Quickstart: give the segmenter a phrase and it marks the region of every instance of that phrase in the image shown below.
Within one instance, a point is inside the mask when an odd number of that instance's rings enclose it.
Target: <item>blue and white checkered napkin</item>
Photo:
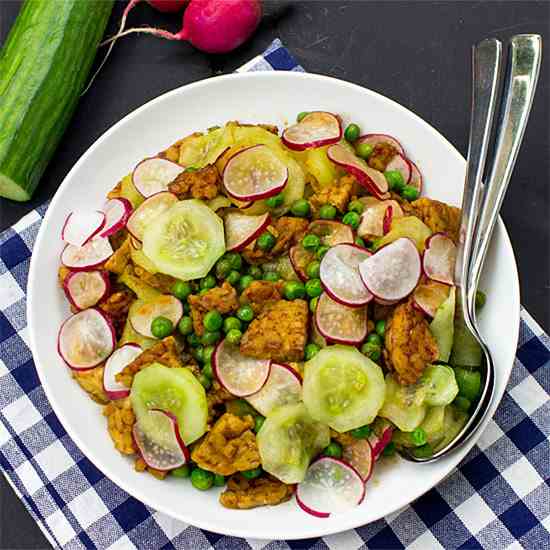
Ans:
[[[550,339],[523,309],[518,352],[510,383],[495,416],[478,442],[456,471],[437,487],[406,508],[388,517],[355,530],[321,539],[292,542],[234,539],[198,529],[154,511],[128,495],[96,469],[70,439],[52,410],[39,383],[28,344],[25,311],[25,292],[31,252],[46,206],[42,206],[0,235],[0,467],[52,545],[70,548],[181,548],[193,550],[218,548],[247,549],[269,549],[304,548],[353,550],[357,548],[492,548],[550,548]],[[277,39],[264,54],[254,59],[241,70],[303,70]]]

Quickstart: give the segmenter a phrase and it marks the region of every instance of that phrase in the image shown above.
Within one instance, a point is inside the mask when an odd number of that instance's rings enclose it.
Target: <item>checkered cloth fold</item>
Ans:
[[[47,204],[25,216],[18,224],[0,234],[0,468],[52,545],[67,548],[181,548],[194,550],[217,548],[248,549],[270,549],[304,548],[353,550],[357,548],[447,548],[550,548],[550,340],[526,311],[522,310],[518,352],[510,382],[501,404],[476,446],[445,481],[409,506],[389,517],[351,531],[319,539],[300,541],[262,541],[231,538],[198,529],[154,511],[127,494],[96,469],[70,439],[48,403],[38,378],[28,344],[25,292],[31,252]],[[277,39],[264,53],[239,70],[303,70]]]

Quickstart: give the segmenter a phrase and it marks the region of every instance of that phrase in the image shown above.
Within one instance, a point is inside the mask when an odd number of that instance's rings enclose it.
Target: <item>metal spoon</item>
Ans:
[[[487,413],[493,395],[494,385],[494,365],[490,352],[478,328],[475,309],[475,296],[484,261],[501,206],[508,186],[523,137],[537,84],[541,61],[542,41],[540,35],[517,35],[510,40],[506,79],[497,131],[496,142],[491,172],[486,186],[482,183],[493,121],[501,64],[501,43],[496,39],[487,39],[473,47],[472,64],[473,73],[472,106],[467,170],[463,198],[458,253],[455,271],[455,283],[459,289],[459,301],[465,324],[482,348],[482,388],[481,395],[473,412],[464,426],[452,441],[432,455],[424,457],[415,456],[411,450],[405,449],[401,451],[402,457],[415,462],[428,462],[441,458],[465,443],[473,434]]]

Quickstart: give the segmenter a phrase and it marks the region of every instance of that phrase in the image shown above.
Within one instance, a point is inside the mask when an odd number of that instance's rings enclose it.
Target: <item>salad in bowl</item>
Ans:
[[[63,249],[58,277],[72,312],[59,329],[58,352],[84,391],[102,407],[113,449],[129,457],[135,469],[158,478],[187,478],[199,491],[222,486],[219,501],[226,508],[243,509],[282,503],[294,497],[302,510],[321,518],[360,504],[376,463],[405,447],[420,455],[431,454],[457,435],[480,393],[480,350],[461,322],[453,279],[460,215],[457,207],[422,196],[422,174],[395,136],[366,132],[334,113],[319,111],[298,114],[296,123],[285,128],[232,122],[184,137],[157,155],[144,159],[107,194],[105,205],[72,211],[62,229]]]

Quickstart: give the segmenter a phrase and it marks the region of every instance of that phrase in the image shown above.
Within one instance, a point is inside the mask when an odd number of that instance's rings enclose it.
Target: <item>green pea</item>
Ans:
[[[262,467],[247,470],[240,473],[247,479],[250,480],[255,479],[261,476],[263,472]]]
[[[167,337],[172,333],[174,328],[173,324],[171,320],[163,316],[159,316],[154,319],[151,324],[151,332],[155,338],[161,339]]]
[[[374,149],[373,146],[367,143],[361,143],[356,145],[356,153],[359,157],[364,159],[368,159],[372,153]]]
[[[215,474],[214,476],[213,485],[217,487],[221,487],[225,486],[226,482],[225,476],[219,474]]]
[[[345,139],[349,142],[353,142],[357,140],[360,136],[360,128],[357,124],[353,123],[350,123],[346,128],[344,134]]]
[[[238,309],[237,313],[237,317],[242,321],[246,322],[250,322],[254,318],[254,314],[253,310],[250,305],[243,305]]]
[[[240,279],[238,286],[241,293],[254,281],[254,278],[250,275],[243,275]]]
[[[209,292],[207,291],[211,290],[208,288],[204,288],[199,291],[199,296],[203,296]]]
[[[241,276],[238,270],[232,270],[226,278],[227,282],[234,287],[238,284],[239,281]]]
[[[366,342],[380,347],[382,344],[382,340],[379,334],[375,332],[371,332],[366,338]]]
[[[228,260],[229,261],[231,265],[231,269],[239,271],[242,267],[242,257],[236,252],[229,252],[224,255],[224,258]]]
[[[486,294],[483,292],[478,290],[476,293],[475,300],[475,305],[476,309],[480,309],[485,305],[486,301]]]
[[[213,354],[215,350],[215,346],[209,345],[211,346],[206,346],[203,351],[203,361],[205,365],[210,362]]]
[[[197,167],[189,166],[184,169],[184,172],[193,172],[198,171],[198,169]]]
[[[307,217],[310,212],[310,207],[309,202],[305,199],[299,199],[293,203],[290,210],[293,215],[299,217]]]
[[[405,186],[404,178],[400,172],[395,170],[393,171],[386,171],[384,174],[390,188],[392,190],[398,193],[402,191]]]
[[[414,445],[416,446],[420,446],[424,445],[427,441],[427,437],[426,433],[424,429],[420,427],[416,427],[411,433],[411,439]]]
[[[401,196],[406,200],[411,202],[416,200],[419,196],[419,191],[414,187],[407,185],[405,185],[402,190],[401,192]]]
[[[296,281],[287,281],[284,285],[283,290],[283,294],[286,299],[291,300],[297,299],[304,298],[306,293],[303,283]]]
[[[307,250],[313,252],[319,247],[321,243],[320,239],[317,235],[311,234],[307,234],[302,240],[302,246]]]
[[[193,330],[193,324],[191,318],[188,316],[183,316],[179,322],[178,325],[178,329],[180,333],[181,334],[185,336],[191,334]]]
[[[341,458],[343,453],[342,447],[339,443],[335,441],[331,441],[327,447],[321,452],[324,456],[336,458]]]
[[[277,240],[274,235],[273,235],[268,231],[264,231],[258,238],[256,242],[257,247],[261,250],[267,251],[272,249],[275,245]]]
[[[241,330],[242,325],[241,321],[238,318],[231,316],[226,318],[225,319],[223,323],[223,331],[226,333],[233,329]]]
[[[216,264],[215,269],[217,278],[221,279],[225,279],[231,271],[231,265],[229,261],[225,258],[221,258]]]
[[[204,363],[204,365],[202,369],[202,374],[211,380],[214,378],[214,375],[211,362],[209,361]]]
[[[459,367],[455,367],[455,376],[457,384],[459,388],[459,395],[473,401],[477,399],[481,391],[481,376],[479,371],[472,371]]]
[[[464,412],[468,412],[471,406],[471,401],[468,399],[459,395],[454,399],[453,403],[458,409],[463,411]]]
[[[362,426],[354,429],[350,431],[351,434],[354,438],[359,439],[365,439],[370,436],[372,432],[372,428],[368,425],[364,425]]]
[[[262,271],[260,267],[253,265],[251,265],[248,269],[248,274],[254,278],[254,279],[258,280],[262,278]]]
[[[178,478],[187,478],[189,477],[191,473],[189,465],[186,464],[178,468],[171,470],[171,475]]]
[[[375,330],[376,332],[380,337],[382,340],[385,336],[386,324],[386,320],[378,320],[375,324]]]
[[[319,346],[318,346],[314,343],[310,343],[305,346],[305,360],[307,361],[313,358],[320,350]]]
[[[309,113],[310,112],[304,111],[298,114],[296,118],[297,122],[301,122]]]
[[[203,322],[204,328],[208,331],[217,331],[222,328],[223,321],[223,317],[217,310],[213,310],[208,312],[204,315]]]
[[[211,387],[212,383],[212,381],[209,377],[202,373],[201,373],[198,378],[199,381],[203,387],[207,390]]]
[[[214,482],[214,477],[215,477],[213,473],[202,469],[202,468],[197,467],[192,470],[191,476],[191,482],[193,486],[197,489],[202,490],[207,490],[211,488]]]
[[[191,310],[190,305],[186,302],[184,302],[183,305],[183,310],[185,314],[189,314]]]
[[[200,338],[197,334],[193,333],[192,333],[188,335],[187,336],[187,343],[192,347],[196,347],[200,345]]]
[[[337,208],[330,204],[326,204],[322,206],[321,206],[319,210],[319,217],[322,219],[328,220],[332,220],[336,217],[337,213]]]
[[[342,219],[343,223],[348,225],[354,229],[355,229],[359,226],[360,220],[360,215],[355,212],[347,212]]]
[[[201,337],[201,343],[205,346],[209,346],[214,344],[218,342],[218,341],[221,337],[221,332],[219,331],[206,331]]]
[[[326,245],[321,245],[317,250],[315,253],[315,257],[319,260],[321,260],[326,253],[330,248],[330,246]]]
[[[350,212],[354,212],[358,214],[362,214],[364,210],[364,204],[359,200],[352,200],[348,205],[348,211]]]
[[[361,347],[361,351],[365,356],[369,357],[372,361],[377,362],[380,360],[382,353],[380,346],[372,343],[366,342]]]
[[[265,200],[266,206],[271,209],[274,209],[279,207],[283,204],[284,200],[283,194],[281,193],[280,193],[276,195],[271,197],[270,197]]]
[[[419,447],[414,448],[412,452],[416,457],[421,458],[427,458],[432,456],[433,454],[433,450],[430,444],[428,443],[427,443]]]
[[[277,282],[280,278],[279,274],[277,272],[269,271],[264,273],[262,279],[266,281],[275,282]]]
[[[188,282],[179,280],[174,283],[172,287],[172,294],[182,301],[186,300],[189,295],[190,295],[192,291],[191,286]]]
[[[316,311],[318,300],[320,298],[316,297],[314,298],[312,298],[309,302],[309,308],[311,312],[311,313],[315,313]]]
[[[394,442],[390,441],[382,451],[382,455],[386,457],[389,457],[394,455],[396,451],[396,446]]]
[[[320,279],[316,278],[317,279],[312,279],[308,280],[305,284],[305,289],[307,294],[310,298],[314,298],[319,296],[322,294],[323,290]]]
[[[354,240],[354,242],[356,245],[361,247],[366,248],[366,244],[364,240],[360,237],[356,237]]]
[[[226,339],[228,343],[235,345],[239,344],[242,337],[242,333],[241,330],[237,329],[231,329],[231,330],[227,332],[225,339]]]
[[[311,261],[306,267],[306,273],[308,277],[312,279],[319,278],[320,270],[320,262],[318,261]]]
[[[212,275],[207,275],[207,276],[201,279],[199,285],[201,290],[214,288],[216,285],[216,280],[214,276]]]
[[[255,433],[258,433],[262,427],[265,421],[265,417],[259,415],[255,417],[255,424],[254,429]]]
[[[202,363],[204,359],[204,347],[200,345],[195,348],[194,349],[192,353],[193,357],[200,363]]]

